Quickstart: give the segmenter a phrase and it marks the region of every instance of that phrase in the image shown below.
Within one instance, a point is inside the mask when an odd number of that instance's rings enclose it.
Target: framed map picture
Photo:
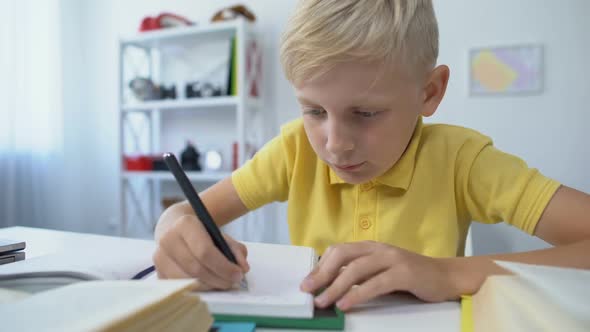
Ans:
[[[469,62],[470,66],[469,75],[469,91],[470,95],[492,95],[515,94],[537,94],[543,91],[543,45],[516,45],[514,46],[491,47],[485,48],[476,48],[469,51]]]

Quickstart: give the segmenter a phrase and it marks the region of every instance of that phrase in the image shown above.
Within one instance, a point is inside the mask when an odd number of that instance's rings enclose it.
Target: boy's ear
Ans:
[[[423,92],[423,105],[421,114],[426,117],[432,116],[437,109],[445,94],[450,74],[449,66],[444,65],[440,65],[432,70],[426,81]]]

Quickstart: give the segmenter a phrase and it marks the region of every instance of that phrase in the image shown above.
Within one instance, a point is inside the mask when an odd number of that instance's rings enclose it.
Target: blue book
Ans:
[[[254,332],[257,324],[250,322],[214,322],[214,323],[208,332]]]

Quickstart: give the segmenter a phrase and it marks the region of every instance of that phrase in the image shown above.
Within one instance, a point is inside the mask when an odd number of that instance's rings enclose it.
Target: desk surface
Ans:
[[[460,332],[460,306],[458,302],[447,302],[431,304],[422,302],[406,296],[391,295],[382,297],[357,308],[346,314],[345,331],[420,331],[431,330]],[[94,242],[104,241],[105,236],[23,227],[0,228],[0,238],[3,238],[26,241],[26,257],[30,258],[47,254],[58,253],[83,247],[92,247]],[[130,239],[108,237],[115,241],[130,241]],[[271,329],[257,329],[257,331],[271,331]],[[293,331],[291,330],[279,330],[283,332]],[[145,240],[133,240],[137,241],[147,241]]]

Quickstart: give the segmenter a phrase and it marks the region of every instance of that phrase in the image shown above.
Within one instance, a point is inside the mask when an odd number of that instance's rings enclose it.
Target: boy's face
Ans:
[[[425,94],[421,84],[399,70],[385,70],[378,64],[351,63],[339,64],[327,73],[316,79],[304,82],[295,86],[296,94],[302,109],[305,130],[312,147],[318,156],[332,168],[338,176],[348,183],[355,184],[366,182],[386,172],[400,159],[410,140],[420,114],[429,115],[433,113],[425,111]]]

